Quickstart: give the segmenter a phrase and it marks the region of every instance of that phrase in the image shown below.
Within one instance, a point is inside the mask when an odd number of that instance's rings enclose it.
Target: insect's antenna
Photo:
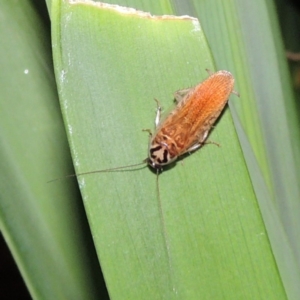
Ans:
[[[161,221],[162,228],[163,232],[163,237],[165,245],[166,251],[167,256],[170,270],[171,275],[172,274],[172,270],[173,268],[171,260],[170,252],[170,248],[169,241],[165,224],[164,216],[163,212],[161,199],[160,195],[159,176],[159,175],[161,171],[160,169],[157,169],[156,176],[157,197],[158,198],[159,210]]]
[[[160,195],[159,180],[159,174],[160,170],[159,169],[155,170],[157,171],[156,174],[156,181],[157,195],[159,202],[161,203]]]
[[[147,161],[146,159],[139,163],[130,165],[122,166],[111,168],[101,170],[97,170],[93,171],[85,172],[77,174],[72,174],[62,177],[51,180],[46,183],[50,183],[52,182],[66,179],[74,177],[79,177],[79,176],[92,174],[99,173],[107,172],[120,170],[130,168],[136,167],[144,164],[148,162]]]

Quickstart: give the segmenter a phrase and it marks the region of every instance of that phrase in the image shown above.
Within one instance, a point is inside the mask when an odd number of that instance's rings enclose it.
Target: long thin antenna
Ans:
[[[156,175],[156,177],[157,197],[159,206],[159,210],[162,228],[163,230],[163,237],[166,250],[167,254],[167,256],[170,272],[170,279],[172,284],[172,288],[175,289],[172,278],[173,270],[173,268],[171,260],[170,249],[170,245],[169,241],[165,224],[164,216],[163,212],[161,199],[160,194],[159,177],[160,171],[161,170],[157,169]]]
[[[77,174],[72,174],[62,177],[51,180],[46,183],[50,183],[52,182],[66,179],[74,177],[78,177],[79,176],[92,174],[99,173],[114,171],[129,168],[136,167],[144,164],[147,162],[146,159],[142,161],[144,162],[135,164],[124,166],[117,167],[100,170],[98,170],[86,172],[81,173]]]

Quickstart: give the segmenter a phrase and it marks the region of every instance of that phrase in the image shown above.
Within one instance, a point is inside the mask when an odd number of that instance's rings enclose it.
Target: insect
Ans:
[[[223,70],[213,73],[207,70],[210,75],[206,80],[192,88],[184,90],[180,90],[175,93],[175,100],[177,103],[176,107],[163,119],[161,119],[161,108],[157,100],[157,109],[155,121],[156,130],[153,134],[150,129],[144,130],[149,132],[149,140],[148,157],[140,163],[124,166],[69,175],[65,178],[97,173],[106,172],[138,166],[143,164],[147,164],[157,171],[157,183],[159,171],[162,171],[163,167],[175,161],[184,154],[194,152],[204,145],[207,137],[214,123],[221,113],[227,103],[230,93],[239,94],[233,90],[234,86],[234,78],[230,72]]]
[[[173,162],[179,157],[189,152],[192,152],[200,148],[204,143],[212,126],[221,113],[228,100],[229,96],[233,91],[234,83],[234,79],[231,73],[227,71],[219,71],[212,74],[204,81],[193,88],[186,90],[179,91],[174,95],[177,102],[177,106],[164,120],[160,121],[160,115],[161,109],[158,103],[156,119],[155,118],[156,132],[152,135],[150,131],[150,138],[148,158],[145,160],[149,166],[160,170],[164,166]]]

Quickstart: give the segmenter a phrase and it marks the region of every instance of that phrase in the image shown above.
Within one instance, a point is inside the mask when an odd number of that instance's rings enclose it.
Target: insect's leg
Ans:
[[[187,153],[193,152],[197,150],[204,145],[209,144],[213,144],[219,147],[220,147],[220,144],[217,143],[212,141],[205,141],[203,142],[199,142],[195,144],[186,150],[186,151],[182,154]]]
[[[150,133],[149,134],[150,139],[152,136],[152,131],[149,129],[142,129],[142,131]]]
[[[204,69],[208,72],[209,76],[210,76],[214,74],[215,73],[208,69]]]
[[[232,93],[233,94],[239,97],[240,97],[240,95],[237,91],[233,90]]]
[[[153,135],[151,130],[149,129],[144,129],[141,131],[148,132],[149,136],[149,145],[150,145],[152,138]],[[147,162],[148,158],[144,161]]]
[[[206,141],[202,144],[213,144],[219,147],[220,147],[220,144],[212,141]]]
[[[212,141],[206,141],[206,139],[208,135],[209,131],[207,129],[207,131],[203,133],[203,134],[197,143],[194,144],[183,153],[185,153],[192,152],[198,149],[202,146],[206,144],[214,144],[218,146],[221,146],[217,143]]]
[[[219,148],[220,146],[221,145],[217,143],[212,141],[206,141],[206,139],[208,135],[209,131],[207,130],[208,131],[204,132],[203,136],[202,136],[200,141],[199,139],[199,143],[202,145],[207,144],[214,144],[218,146]]]
[[[185,153],[190,152],[192,152],[198,149],[202,146],[203,146],[204,143],[202,143],[198,142],[200,143],[195,144],[189,148],[187,150]]]
[[[160,121],[161,117],[161,113],[162,109],[158,100],[157,99],[153,99],[156,101],[157,105],[156,115],[155,120],[155,127],[157,127]]]
[[[155,126],[157,127],[160,121],[161,115],[161,111],[162,109],[158,100],[154,98],[155,102],[156,100],[157,106],[155,121]],[[149,136],[150,142],[153,135],[151,130],[149,129],[143,129],[143,131],[145,131],[149,133]]]
[[[176,104],[180,103],[194,88],[193,86],[192,88],[188,88],[179,90],[174,93],[174,100]]]

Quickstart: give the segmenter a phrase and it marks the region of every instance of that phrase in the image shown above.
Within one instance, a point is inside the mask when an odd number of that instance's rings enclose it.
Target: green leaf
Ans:
[[[199,18],[209,44],[209,48],[200,27],[192,19],[160,19],[130,13],[109,11],[86,1],[54,2],[52,14],[55,64],[65,122],[76,168],[80,172],[139,163],[147,156],[148,136],[140,130],[153,127],[156,105],[152,98],[159,99],[165,111],[172,107],[172,92],[197,84],[206,77],[205,67],[214,70],[210,47],[217,67],[231,71],[236,79],[236,88],[242,98],[231,97],[230,106],[243,151],[240,150],[228,109],[223,114],[209,138],[221,144],[220,149],[210,144],[162,173],[159,178],[159,198],[157,193],[156,176],[146,167],[87,175],[79,177],[86,208],[97,251],[111,298],[130,299],[186,298],[193,299],[237,299],[298,299],[300,275],[299,258],[299,155],[299,119],[289,80],[276,14],[270,1],[122,1],[118,3],[156,14],[188,14]],[[47,33],[33,3],[24,1],[17,6],[1,2],[2,47],[0,84],[1,88],[0,131],[1,144],[0,219],[1,229],[33,297],[47,299],[100,298],[102,291],[100,271],[75,185],[70,181],[45,183],[50,180],[73,172],[56,99],[56,87],[53,83],[49,42],[45,42]],[[296,41],[295,37],[289,29],[289,39]],[[52,1],[46,0],[49,9]]]
[[[208,139],[222,144],[220,148],[209,145],[163,172],[159,177],[159,196],[157,192],[156,176],[146,167],[79,176],[79,182],[95,244],[111,299],[199,299],[199,295],[204,299],[285,299],[285,293],[265,228],[231,118],[227,109]],[[54,1],[52,8],[52,24],[54,59],[61,104],[75,167],[79,173],[139,163],[147,156],[148,136],[140,130],[153,127],[155,112],[155,102],[151,99],[158,98],[164,108],[172,107],[172,95],[174,91],[195,85],[207,77],[206,68],[213,70],[213,61],[202,30],[197,20],[190,18],[156,17],[132,11],[120,10],[99,3],[72,1]],[[244,92],[241,78],[236,89]],[[234,75],[241,75],[241,69],[232,69]],[[243,101],[232,96],[231,102],[238,103]]]
[[[61,184],[48,184],[47,181],[68,173],[73,172],[70,156],[58,103],[57,94],[53,71],[50,40],[46,25],[41,19],[30,1],[22,1],[17,4],[10,1],[1,1],[1,46],[0,64],[1,68],[0,81],[1,98],[0,103],[0,215],[0,225],[1,231],[14,257],[33,299],[99,299],[100,295],[99,283],[101,282],[101,273],[96,258],[76,184],[72,182]]]
[[[237,124],[241,123],[238,130],[251,178],[264,220],[279,270],[289,299],[298,299],[300,291],[298,283],[300,279],[300,244],[298,238],[300,234],[300,221],[298,215],[300,209],[299,166],[300,143],[299,116],[296,103],[291,90],[291,84],[287,66],[285,54],[275,9],[271,1],[231,1],[230,5],[221,1],[216,0],[207,2],[199,1],[195,7],[195,12],[204,28],[218,67],[231,70],[236,74],[237,88],[241,95],[241,101],[232,102],[238,115],[235,119]]]

